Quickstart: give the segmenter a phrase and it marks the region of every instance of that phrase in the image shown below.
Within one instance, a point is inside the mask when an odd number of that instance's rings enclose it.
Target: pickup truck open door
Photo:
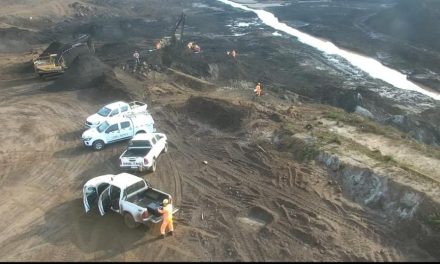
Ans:
[[[95,204],[98,197],[98,195],[97,191],[95,187],[90,185],[84,187],[83,196],[83,201],[86,213],[90,211],[92,205],[93,206]]]
[[[111,204],[110,195],[110,185],[109,187],[105,189],[99,197],[98,203],[98,207],[101,215],[104,216],[106,212],[108,212],[110,209]]]
[[[84,206],[86,213],[90,211],[92,207],[96,206],[100,195],[109,185],[109,183],[111,180],[110,176],[102,176],[96,178],[92,181],[87,182],[84,187],[83,190],[83,200]]]

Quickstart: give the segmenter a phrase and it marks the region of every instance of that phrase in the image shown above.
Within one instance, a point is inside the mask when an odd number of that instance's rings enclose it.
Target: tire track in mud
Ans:
[[[0,163],[5,164],[21,164],[21,166],[5,166],[8,170],[3,170],[1,181],[3,183],[10,178],[14,183],[14,189],[25,186],[28,194],[39,198],[38,206],[15,199],[6,199],[10,205],[14,204],[17,209],[13,209],[12,214],[20,221],[13,222],[9,228],[10,232],[21,226],[27,226],[33,232],[46,232],[43,237],[58,237],[70,234],[69,229],[75,230],[75,224],[70,228],[68,222],[62,223],[63,215],[52,215],[49,221],[54,221],[55,225],[49,233],[41,229],[46,225],[39,220],[20,217],[23,212],[34,215],[38,218],[42,217],[46,218],[47,210],[57,204],[65,202],[70,200],[73,192],[82,187],[83,181],[76,175],[81,175],[85,168],[90,167],[98,161],[106,161],[112,154],[111,148],[100,153],[87,152],[80,149],[80,135],[82,126],[72,121],[82,119],[86,114],[83,107],[78,104],[70,103],[76,101],[77,93],[69,93],[49,94],[29,100],[29,98],[23,97],[16,98],[14,108],[10,108],[11,102],[0,108],[1,112],[11,116],[21,117],[16,125],[13,120],[5,120],[6,125],[20,126],[20,122],[28,125],[29,144],[17,145],[9,144],[4,147],[5,152],[0,154]],[[49,248],[56,249],[57,254],[51,254],[49,259],[64,260],[69,259],[74,255],[67,245],[56,245],[49,239]],[[33,255],[32,248],[26,249],[27,245],[23,244],[11,251],[19,250]],[[15,195],[4,191],[0,197]],[[43,260],[49,255],[41,254],[37,259]],[[65,188],[65,191],[60,192],[61,188]],[[102,243],[97,239],[96,244]],[[46,186],[44,189],[38,186]],[[103,163],[106,166],[112,165]],[[78,217],[74,216],[72,220]],[[33,120],[37,122],[29,122]]]
[[[241,134],[216,130],[187,117],[180,107],[186,96],[173,94],[170,86],[171,97],[166,93],[159,95],[154,103],[163,105],[152,110],[158,128],[165,131],[169,140],[169,151],[159,157],[157,172],[141,175],[157,188],[172,194],[181,211],[176,217],[176,235],[163,241],[155,241],[158,227],[153,225],[146,236],[144,229],[132,230],[126,229],[120,216],[111,214],[102,217],[95,212],[86,215],[83,210],[81,189],[86,180],[102,174],[121,172],[117,164],[117,158],[126,144],[116,144],[99,152],[87,151],[80,146],[81,122],[90,113],[97,110],[97,102],[81,101],[80,91],[14,97],[6,107],[0,107],[0,112],[15,115],[33,131],[26,133],[29,145],[16,147],[11,144],[6,147],[12,152],[0,153],[0,163],[8,166],[15,164],[8,159],[15,159],[20,166],[7,170],[4,174],[16,180],[8,191],[0,195],[5,200],[22,184],[29,185],[26,199],[0,205],[2,209],[22,207],[10,213],[15,218],[30,210],[37,219],[32,219],[31,215],[9,223],[11,227],[4,237],[16,239],[10,246],[0,248],[0,252],[14,256],[15,252],[36,249],[28,254],[43,259],[69,260],[73,258],[85,260],[160,260],[193,259],[208,260],[247,260],[326,259],[322,249],[330,252],[334,250],[321,244],[328,243],[333,246],[335,252],[327,253],[333,259],[367,259],[376,260],[397,259],[403,254],[388,246],[390,226],[366,211],[335,202],[332,187],[320,189],[313,185],[315,178],[325,182],[326,172],[292,161],[269,148],[262,150]],[[240,221],[242,217],[253,221],[252,208],[267,208],[262,210],[274,219],[264,224],[250,227]],[[356,237],[352,242],[332,242],[325,236],[341,230],[342,236]],[[28,202],[34,196],[43,201],[35,208],[18,204]],[[6,90],[9,95],[33,91],[30,87]],[[345,247],[356,248],[364,247],[368,254],[361,255],[355,250],[345,253]],[[388,249],[383,253],[372,252],[384,244]],[[38,254],[37,241],[48,247]],[[19,244],[29,236],[33,242]],[[18,130],[21,126],[8,122],[11,127]],[[301,246],[313,245],[303,253]],[[29,226],[24,236],[22,226]],[[289,176],[288,165],[294,170]],[[278,181],[279,185],[274,186],[271,180]],[[6,182],[0,178],[0,185]],[[321,190],[326,195],[318,195]],[[365,221],[357,223],[361,217]],[[49,255],[49,250],[56,253]]]
[[[358,223],[356,217],[349,216],[348,212],[342,208],[327,200],[327,204],[322,205],[322,199],[318,200],[321,202],[310,202],[316,200],[316,193],[314,198],[307,190],[297,189],[302,194],[297,194],[297,192],[291,192],[288,194],[276,188],[269,186],[266,191],[270,191],[272,195],[278,193],[281,201],[288,201],[296,205],[293,209],[299,209],[309,215],[313,215],[325,218],[335,223],[339,226],[356,234],[359,231],[368,237],[371,241],[380,245],[384,243],[380,237],[389,237],[388,241],[396,237],[390,237],[392,228],[388,224],[369,221],[368,220],[362,224]],[[255,155],[246,155],[241,157],[235,151],[233,156],[230,150],[229,151],[210,140],[201,139],[208,143],[204,147],[200,149],[202,153],[215,159],[209,162],[211,169],[215,171],[217,175],[222,175],[222,178],[229,177],[233,181],[241,181],[249,183],[248,185],[254,185],[259,180],[249,181],[247,177],[240,177],[243,175],[237,175],[237,171],[243,174],[249,174],[258,175],[261,179],[261,166],[268,168],[267,164],[272,162],[273,158],[264,155],[260,153],[257,154],[258,165],[251,161],[251,157],[255,157]],[[223,160],[231,160],[227,163],[232,166],[226,168],[222,166],[216,166],[215,162]],[[210,188],[215,184],[206,179],[211,177],[205,177],[200,181],[207,183]],[[369,259],[381,259],[378,256],[372,257],[370,255]],[[370,215],[366,212],[359,212],[363,215]],[[248,201],[249,206],[253,201]],[[371,226],[375,231],[371,231]],[[304,173],[301,168],[301,173]]]

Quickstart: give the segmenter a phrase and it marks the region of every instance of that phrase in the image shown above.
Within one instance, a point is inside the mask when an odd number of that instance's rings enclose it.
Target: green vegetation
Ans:
[[[319,146],[322,147],[326,145],[336,143],[334,144],[340,145],[342,144],[341,140],[339,136],[333,133],[326,131],[321,131],[317,133],[317,137],[319,140]]]
[[[355,126],[361,132],[366,133],[370,133],[380,135],[384,135],[388,137],[401,138],[403,134],[395,128],[387,125],[382,125],[376,122],[367,119],[363,117],[353,113],[348,113],[342,110],[336,109],[332,109],[332,111],[328,111],[323,113],[323,117],[329,119],[342,122],[345,124]]]
[[[426,156],[438,159],[440,159],[440,148],[418,142],[417,141],[412,139],[413,140],[405,140],[405,144],[407,144],[411,147],[425,154]]]
[[[319,148],[314,144],[307,144],[307,143],[302,146],[302,147],[297,153],[296,158],[300,161],[309,161],[313,160],[318,156],[319,152]]]

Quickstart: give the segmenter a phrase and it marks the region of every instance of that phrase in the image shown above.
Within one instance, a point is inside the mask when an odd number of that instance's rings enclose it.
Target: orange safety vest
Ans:
[[[163,217],[164,221],[172,221],[172,213],[173,211],[172,204],[169,204],[164,207],[162,208],[164,209],[159,209],[158,211],[163,214]]]

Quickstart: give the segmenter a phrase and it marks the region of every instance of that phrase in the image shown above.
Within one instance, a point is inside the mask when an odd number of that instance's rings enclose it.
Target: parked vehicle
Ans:
[[[144,134],[146,133],[136,135],[131,139],[126,150],[123,152],[119,158],[120,160],[120,167],[125,168],[136,169],[140,171],[149,170],[154,172],[156,169],[156,161],[159,156],[162,152],[167,152],[168,148],[167,138],[165,134],[159,133],[154,133]]]
[[[104,106],[96,113],[88,117],[84,125],[89,128],[97,127],[109,118],[112,117],[116,117],[134,113],[140,113],[144,112],[147,113],[147,104],[141,102],[135,101],[128,103],[122,101],[118,101]]]
[[[119,141],[130,139],[135,135],[141,133],[155,133],[154,121],[151,115],[142,113],[130,116],[110,118],[102,123],[97,128],[90,128],[82,133],[82,138],[84,146],[91,147],[96,150],[100,150],[107,144]]]
[[[103,216],[110,211],[123,215],[125,224],[130,228],[135,228],[142,224],[154,223],[158,223],[162,221],[162,215],[157,211],[161,207],[164,199],[172,200],[171,195],[153,188],[142,178],[126,173],[122,173],[115,175],[110,174],[96,177],[86,182],[83,188],[83,200],[86,213],[98,204],[99,213]],[[174,208],[173,213],[175,213],[180,209]]]

